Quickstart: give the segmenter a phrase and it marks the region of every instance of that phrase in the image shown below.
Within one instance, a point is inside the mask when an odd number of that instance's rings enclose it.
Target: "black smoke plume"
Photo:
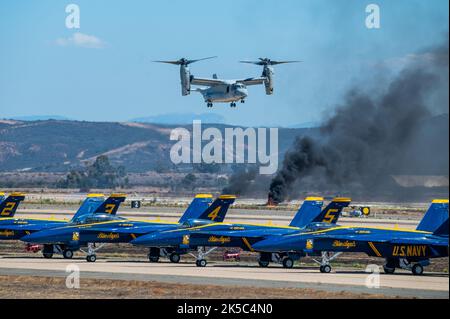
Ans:
[[[350,90],[346,95],[343,103],[337,107],[334,116],[325,122],[321,131],[321,137],[315,140],[309,137],[298,137],[291,149],[285,155],[281,168],[271,182],[269,195],[277,202],[281,202],[291,193],[294,186],[301,188],[303,179],[308,176],[317,177],[317,181],[325,180],[330,187],[339,187],[346,190],[363,189],[368,193],[375,193],[380,190],[389,191],[393,188],[392,174],[448,174],[448,41],[444,45],[414,56],[407,66],[389,83],[386,89],[380,88],[375,96],[367,93],[357,87]],[[432,130],[432,126],[427,128],[435,110],[444,111],[447,115],[444,119],[445,130],[428,135]]]

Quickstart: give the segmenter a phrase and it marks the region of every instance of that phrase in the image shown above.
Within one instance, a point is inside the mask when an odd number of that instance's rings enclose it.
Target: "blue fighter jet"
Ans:
[[[252,245],[270,236],[287,234],[299,231],[301,228],[311,224],[335,224],[343,208],[348,206],[351,200],[347,198],[336,198],[322,211],[323,198],[319,197],[307,197],[304,202],[291,222],[289,226],[285,226],[266,224],[257,224],[212,223],[203,225],[187,224],[177,228],[163,231],[142,236],[132,241],[131,244],[152,247],[178,247],[193,250],[197,249],[196,264],[199,267],[205,267],[207,263],[205,257],[219,247],[238,247],[250,252],[259,251]],[[261,267],[267,267],[271,261],[280,262],[287,268],[292,268],[295,259],[300,259],[301,254],[297,253],[293,254],[274,254],[262,252],[258,262]],[[204,247],[213,247],[208,250]]]
[[[385,258],[386,262],[384,266],[385,273],[391,274],[398,268],[410,270],[415,275],[422,275],[425,266],[429,265],[430,258],[448,257],[449,243],[449,205],[448,200],[434,200],[416,230],[395,228],[345,226],[340,226],[324,228],[311,228],[281,236],[272,236],[255,244],[253,248],[267,252],[293,252],[304,251],[314,254],[322,254],[322,259],[319,263],[321,272],[328,274],[331,270],[330,261],[343,252],[363,252],[370,256]]]
[[[76,249],[86,253],[86,260],[89,262],[96,262],[96,251],[101,248],[104,244],[111,243],[127,243],[141,235],[180,227],[181,224],[200,225],[223,220],[230,204],[234,201],[234,196],[220,196],[209,206],[212,200],[212,195],[208,194],[199,194],[194,199],[181,218],[178,222],[173,222],[157,220],[142,220],[128,219],[121,217],[108,214],[95,214],[88,216],[83,216],[67,225],[34,233],[24,237],[20,240],[30,243],[34,243],[63,246],[65,251],[71,251],[70,257]],[[173,249],[161,250],[157,247],[150,247],[149,258],[150,262],[157,262],[160,256],[168,256],[171,262],[179,262],[180,258],[180,254],[186,253],[186,250]],[[81,247],[87,247],[87,251],[81,250]],[[101,244],[97,248],[96,244]]]
[[[17,240],[37,232],[48,229],[59,227],[66,225],[71,222],[62,219],[48,218],[36,218],[32,217],[24,218],[14,218],[14,214],[19,204],[25,197],[22,193],[12,193],[9,197],[0,204],[0,210],[2,218],[0,218],[0,240]],[[103,194],[89,194],[71,220],[75,221],[91,214],[98,213],[96,214],[104,213],[115,214],[118,208],[116,204],[117,194],[113,194],[105,201]],[[44,245],[43,250],[43,254],[45,258],[51,258],[54,253],[62,253],[65,258],[71,258],[70,252],[65,252],[64,247],[49,245]]]

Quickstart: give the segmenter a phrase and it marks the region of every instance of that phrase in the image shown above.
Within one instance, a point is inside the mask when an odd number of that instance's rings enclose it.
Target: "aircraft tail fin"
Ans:
[[[432,234],[439,236],[449,236],[449,220],[447,217],[446,221]]]
[[[120,206],[122,202],[124,202],[126,198],[126,194],[111,194],[94,212],[94,214],[106,214],[115,215]]]
[[[449,218],[449,200],[436,199],[432,201],[432,202],[429,208],[425,214],[423,218],[417,227],[417,230],[423,231],[434,232]]]
[[[343,208],[348,207],[351,202],[351,199],[349,198],[340,197],[336,197],[329,203],[313,221],[314,222],[322,222],[332,224],[336,224],[340,216],[343,209]]]
[[[233,204],[236,198],[234,195],[220,195],[197,219],[210,220],[216,222],[223,222],[227,212],[231,204]]]
[[[302,228],[311,223],[321,212],[323,204],[323,197],[307,197],[302,204],[294,217],[289,225],[289,226]]]
[[[104,194],[88,194],[72,218],[72,222],[81,216],[94,213],[97,208],[105,201]]]
[[[9,196],[0,203],[0,217],[13,217],[21,201],[25,200],[25,195],[22,193],[10,193]]]
[[[194,198],[191,203],[180,218],[179,223],[182,223],[189,219],[193,219],[197,218],[208,208],[212,201],[212,195],[210,194],[197,194]]]

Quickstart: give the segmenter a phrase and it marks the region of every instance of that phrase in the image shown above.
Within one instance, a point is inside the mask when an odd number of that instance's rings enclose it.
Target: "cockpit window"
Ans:
[[[85,215],[81,216],[73,222],[76,224],[85,224],[102,222],[114,220],[123,220],[126,218],[116,216],[112,216],[108,214],[91,214],[89,215]]]

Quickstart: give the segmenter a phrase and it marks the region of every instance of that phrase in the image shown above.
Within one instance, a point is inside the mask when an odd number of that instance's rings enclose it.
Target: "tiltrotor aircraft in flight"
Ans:
[[[276,61],[266,58],[259,58],[259,61],[239,61],[242,63],[248,63],[263,66],[263,71],[261,77],[254,77],[243,79],[231,80],[219,79],[215,73],[212,78],[198,78],[191,74],[188,66],[192,63],[203,60],[210,59],[216,57],[209,57],[200,59],[192,60],[184,58],[178,60],[168,61],[153,61],[156,62],[180,65],[180,74],[182,94],[184,96],[189,95],[191,91],[201,92],[208,107],[212,107],[214,102],[225,103],[230,103],[230,107],[236,107],[236,101],[244,103],[248,93],[247,86],[264,84],[267,95],[273,95],[273,82],[274,72],[273,65],[297,62],[301,61]],[[190,89],[193,85],[205,88],[200,88]]]

